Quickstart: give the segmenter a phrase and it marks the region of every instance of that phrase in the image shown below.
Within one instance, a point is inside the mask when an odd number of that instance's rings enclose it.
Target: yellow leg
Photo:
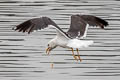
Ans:
[[[79,51],[78,47],[76,50],[77,50],[78,57],[81,63],[82,59],[80,57]]]
[[[74,58],[74,59],[78,61],[77,57],[74,55],[74,51],[72,47],[71,50],[72,48],[72,54]]]

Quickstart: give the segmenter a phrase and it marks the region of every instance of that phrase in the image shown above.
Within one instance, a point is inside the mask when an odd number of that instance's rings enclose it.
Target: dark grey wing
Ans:
[[[72,15],[71,18],[71,23],[70,28],[67,33],[70,37],[74,38],[78,37],[79,38],[87,35],[85,34],[87,30],[88,26],[88,24],[91,26],[100,26],[103,30],[104,26],[107,26],[108,24],[109,23],[104,20],[94,16],[88,15]]]
[[[83,36],[85,32],[86,28],[87,22],[85,21],[81,18],[76,15],[72,15],[71,18],[71,22],[70,27],[67,33],[70,37],[74,38]]]
[[[47,17],[39,17],[41,18],[36,18],[28,20],[18,25],[14,28],[12,29],[17,30],[20,32],[28,32],[28,34],[34,31],[35,30],[39,30],[43,29],[47,27],[49,27],[49,25],[52,25],[56,30],[58,35],[61,35],[65,37],[66,38],[71,38],[58,26],[57,25],[54,21]]]
[[[34,30],[40,30],[45,28],[49,26],[47,25],[51,25],[58,29],[62,32],[64,33],[57,25],[56,23],[49,18],[47,17],[39,17],[41,18],[36,18],[28,20],[20,24],[15,27],[15,30],[18,30],[20,32],[26,32],[30,33]]]
[[[90,26],[98,26],[102,28],[103,30],[104,28],[105,27],[109,25],[108,22],[98,17],[90,15],[76,15],[78,16],[88,23]]]
[[[57,26],[57,25],[54,21],[47,17],[39,17],[41,18],[36,18],[28,20],[18,25],[14,28],[12,29],[17,30],[20,32],[26,32],[30,33],[34,31],[35,30],[40,30],[45,28],[49,26],[50,25],[54,26],[57,30],[58,31],[64,34],[65,35],[67,35],[61,28]]]

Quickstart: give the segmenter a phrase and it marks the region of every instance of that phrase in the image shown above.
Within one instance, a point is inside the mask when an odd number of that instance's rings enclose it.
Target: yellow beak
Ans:
[[[50,47],[49,46],[46,50],[46,52],[49,56],[50,51]]]

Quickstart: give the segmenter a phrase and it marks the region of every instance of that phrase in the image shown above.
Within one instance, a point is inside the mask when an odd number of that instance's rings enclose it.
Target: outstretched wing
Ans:
[[[72,15],[71,18],[71,23],[70,28],[67,33],[70,37],[74,38],[78,37],[79,38],[86,37],[87,30],[89,25],[92,26],[98,26],[102,28],[103,30],[104,28],[104,27],[108,25],[108,24],[109,23],[104,20],[100,18],[90,15]]]
[[[68,37],[66,33],[59,27],[57,25],[54,21],[47,17],[39,17],[41,18],[36,18],[28,20],[18,25],[14,28],[14,30],[18,30],[20,32],[28,32],[28,34],[34,31],[35,30],[39,30],[43,29],[47,27],[49,27],[49,25],[55,26],[54,27],[57,31],[59,33],[60,35],[60,33],[66,37]]]
[[[78,16],[88,23],[90,26],[98,26],[102,28],[103,30],[104,28],[104,27],[108,26],[108,22],[102,19],[95,16],[89,15],[76,15]]]

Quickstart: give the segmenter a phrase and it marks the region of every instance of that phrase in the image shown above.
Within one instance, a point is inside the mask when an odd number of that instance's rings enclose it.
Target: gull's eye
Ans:
[[[49,44],[48,45],[49,47]]]

